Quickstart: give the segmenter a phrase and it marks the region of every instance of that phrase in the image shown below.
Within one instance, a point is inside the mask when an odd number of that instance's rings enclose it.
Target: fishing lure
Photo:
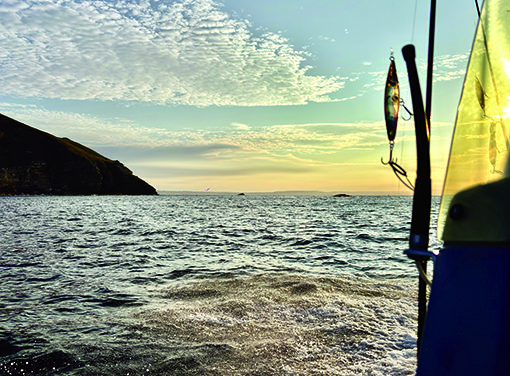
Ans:
[[[390,166],[397,177],[407,188],[414,190],[414,186],[410,181],[404,168],[401,167],[393,157],[393,151],[397,129],[398,120],[401,104],[410,117],[403,120],[409,120],[412,114],[405,106],[404,102],[400,97],[399,85],[395,62],[392,51],[390,58],[390,64],[385,87],[384,100],[384,108],[386,128],[390,149],[390,154],[388,162],[384,162],[382,158],[381,159],[382,164]]]
[[[396,135],[398,119],[400,107],[400,96],[399,85],[394,57],[390,55],[390,64],[386,82],[385,91],[384,106],[386,126],[387,133],[390,143],[394,141]]]

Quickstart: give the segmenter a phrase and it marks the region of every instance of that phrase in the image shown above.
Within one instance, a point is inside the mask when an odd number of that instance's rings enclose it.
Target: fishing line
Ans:
[[[411,34],[411,44],[414,44],[414,40],[415,28],[416,23],[417,7],[418,0],[415,0],[414,12],[413,19]]]
[[[405,142],[400,145],[400,160],[403,160],[404,150]],[[398,185],[399,194],[401,192],[401,188],[400,184],[397,183]]]
[[[389,141],[390,151],[389,162],[384,162],[381,156],[381,163],[384,165],[389,165],[397,178],[399,179],[401,183],[409,189],[414,191],[414,186],[410,180],[405,169],[397,163],[397,159],[393,159],[393,150],[395,145],[394,141]]]
[[[478,17],[480,20],[481,15],[480,8],[477,0],[475,0],[476,9],[477,9]]]
[[[408,117],[405,117],[403,112],[401,115],[401,119],[405,121],[408,121],[412,119],[413,115],[413,114],[405,105],[403,98],[400,99],[400,104],[403,109],[407,112]],[[405,174],[405,178],[408,183],[409,184],[405,184],[407,188],[413,190],[413,185],[411,184],[406,172],[403,168],[399,166],[401,170],[403,170]],[[405,146],[407,142],[403,142],[399,145],[401,145],[400,150],[400,160],[403,160]],[[410,184],[411,188],[407,186]]]

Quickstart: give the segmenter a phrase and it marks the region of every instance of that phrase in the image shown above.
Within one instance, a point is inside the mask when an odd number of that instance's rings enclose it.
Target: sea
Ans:
[[[0,197],[0,375],[260,375],[413,375],[416,367],[417,273],[415,266],[403,253],[407,246],[411,218],[412,196],[369,196],[333,197],[325,195],[209,194],[204,193],[151,196],[36,196]],[[439,203],[435,196],[432,209],[431,247],[440,248],[434,229]]]

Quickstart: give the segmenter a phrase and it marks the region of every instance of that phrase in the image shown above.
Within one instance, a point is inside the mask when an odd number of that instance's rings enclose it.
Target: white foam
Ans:
[[[273,275],[256,277],[240,280],[206,281],[179,287],[180,291],[166,293],[173,297],[171,301],[162,300],[160,309],[142,314],[153,329],[158,328],[175,339],[183,348],[205,343],[228,344],[233,352],[217,354],[213,360],[209,355],[203,355],[202,364],[211,364],[226,375],[249,374],[256,371],[273,369],[275,374],[294,375],[407,375],[413,373],[416,365],[415,354],[416,344],[415,329],[416,305],[405,286],[396,286],[382,283],[374,284],[363,281],[296,276]],[[295,287],[304,280],[315,288],[300,289]],[[209,291],[214,288],[215,293],[204,298],[200,291]],[[243,360],[232,366],[229,357]],[[175,296],[187,297],[179,300]]]

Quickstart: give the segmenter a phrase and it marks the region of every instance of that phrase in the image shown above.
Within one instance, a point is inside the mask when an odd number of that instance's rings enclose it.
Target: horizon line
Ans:
[[[157,189],[158,194],[162,195],[183,194],[219,195],[226,194],[238,195],[242,193],[246,195],[266,195],[270,194],[281,195],[316,195],[318,196],[323,195],[346,194],[351,195],[374,196],[412,196],[412,192],[407,193],[403,192],[387,191],[330,191],[308,190],[288,190],[266,191],[244,191],[240,190],[230,191],[219,191],[187,190],[173,190]],[[436,194],[435,196],[440,196],[440,194]]]

